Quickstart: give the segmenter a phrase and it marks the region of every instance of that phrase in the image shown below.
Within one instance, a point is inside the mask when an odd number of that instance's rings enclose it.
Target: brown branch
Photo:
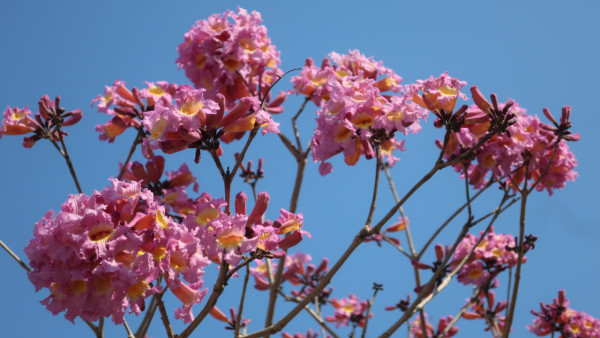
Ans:
[[[161,315],[161,319],[165,328],[167,335],[168,338],[173,338],[175,335],[171,325],[169,321],[168,315],[164,304],[162,300],[162,296],[163,296],[167,289],[168,288],[165,288],[156,299],[156,303],[158,308]]]
[[[174,336],[177,338],[184,338],[189,337],[196,328],[204,319],[213,308],[216,304],[218,299],[222,293],[224,289],[225,285],[224,281],[227,273],[228,266],[228,262],[222,261],[220,269],[219,274],[215,283],[211,294],[204,307],[199,314],[188,326],[181,334]]]
[[[128,164],[131,159],[132,156],[135,151],[138,144],[142,143],[142,140],[144,136],[143,128],[141,127],[137,130],[138,132],[131,147],[127,157],[117,177],[118,180],[121,180],[124,174]]]
[[[238,309],[237,316],[235,323],[235,332],[234,337],[238,337],[240,332],[241,323],[243,319],[242,317],[243,313],[244,302],[246,293],[247,286],[250,274],[249,265],[246,265],[246,274],[244,279],[242,293]]]

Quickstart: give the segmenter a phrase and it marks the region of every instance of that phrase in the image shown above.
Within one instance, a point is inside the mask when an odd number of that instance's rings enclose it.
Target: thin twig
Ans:
[[[381,285],[375,285],[374,283],[374,292],[372,298],[369,300],[365,317],[365,320],[362,333],[361,338],[365,338],[366,336],[370,314],[370,311],[373,305],[376,296],[378,292],[378,291],[382,290]]]
[[[492,226],[499,214],[496,213],[479,239],[471,249],[470,253],[465,256],[453,271],[451,271],[437,287],[433,286],[444,271],[446,266],[462,240],[466,235],[471,225],[468,219],[450,250],[448,251],[444,260],[414,301],[410,307],[405,311],[402,317],[383,333],[380,337],[385,338],[389,337],[418,310],[423,309],[425,305],[447,286],[455,274],[457,274],[467,261],[471,254]],[[500,204],[495,210],[500,211],[508,198],[506,193],[505,193]]]
[[[167,335],[167,337],[172,338],[173,338],[175,334],[169,321],[168,315],[164,304],[162,300],[162,297],[167,289],[168,288],[165,288],[156,299],[157,306],[161,315],[161,319],[165,328]]]
[[[466,208],[468,203],[466,202],[454,212],[436,231],[428,240],[427,242],[420,251],[416,258],[419,260],[433,241],[450,222],[456,217]],[[473,197],[470,201],[473,201],[492,185],[495,181],[492,178],[486,185],[486,186],[479,190]]]
[[[121,180],[126,170],[128,164],[132,157],[132,156],[136,149],[137,145],[141,143],[144,136],[143,128],[140,128],[133,142],[127,157],[117,177],[118,180]]]
[[[242,317],[243,313],[244,302],[246,293],[247,286],[250,274],[249,265],[246,265],[246,274],[244,279],[242,293],[238,309],[237,316],[235,324],[235,332],[234,337],[238,337],[240,332],[241,323],[243,319]]]
[[[311,309],[308,304],[303,308],[319,324],[321,328],[328,332],[334,338],[340,338],[327,324],[322,318],[320,311],[318,307],[318,296],[314,298],[315,306],[316,311]],[[298,303],[302,301],[302,299],[297,297],[293,297],[286,295],[280,291],[279,294],[281,296],[287,301],[292,301],[290,302]],[[322,337],[325,337],[324,333]]]
[[[508,338],[509,335],[515,309],[516,302],[518,294],[522,263],[524,252],[524,242],[525,222],[526,208],[529,191],[526,185],[528,181],[525,180],[521,193],[521,207],[519,219],[519,241],[518,250],[517,265],[514,277],[514,283],[508,312],[507,312],[503,334],[503,338]]]
[[[123,319],[123,325],[125,328],[127,333],[127,337],[130,338],[135,338],[135,337],[128,324],[124,317]]]
[[[295,138],[297,144],[297,148],[301,151],[302,148],[296,121],[305,108],[307,103],[310,101],[311,97],[307,96],[300,107],[297,113],[293,116],[291,120]]]
[[[391,245],[399,251],[405,256],[409,259],[412,259],[412,256],[399,246],[387,236],[383,235],[383,240],[390,244]]]
[[[1,239],[0,241],[0,245],[16,262],[24,269],[28,272],[31,272],[31,268],[14,253]]]
[[[58,130],[59,136],[59,140],[63,148],[61,150],[60,148],[55,141],[50,138],[51,142],[65,160],[77,189],[78,193],[82,193],[82,189],[81,188],[75,172],[74,168],[67,151],[66,146],[63,140],[62,134]]]
[[[365,222],[366,225],[370,225],[373,217],[376,206],[376,203],[378,191],[378,187],[381,168],[382,162],[380,155],[380,149],[378,145],[376,148],[376,168],[373,192],[371,204],[369,209],[369,213],[366,221]]]
[[[411,260],[416,259],[418,260],[417,255],[411,233],[410,229],[403,207],[400,207],[399,210],[405,229],[404,228],[407,239],[409,247],[411,253],[409,257]],[[395,186],[388,168],[388,166],[384,165],[384,170],[386,174],[390,188],[397,204],[399,201],[399,197],[395,188]],[[423,334],[424,338],[427,338],[427,330],[426,325],[425,314],[423,310],[420,310],[419,313],[421,326],[421,330]],[[420,270],[415,266],[413,266],[413,271],[415,278],[415,282],[417,287],[421,287],[421,281]]]
[[[157,294],[153,295],[153,296],[147,309],[143,319],[139,326],[137,331],[136,331],[135,335],[137,338],[141,338],[145,337],[147,331],[157,308],[157,304],[156,299],[158,296]]]
[[[478,147],[498,132],[491,132],[473,147],[454,159],[445,163],[441,161],[448,143],[449,135],[449,131],[446,131],[442,148],[433,168],[420,179],[386,215],[370,230],[364,226],[355,237],[346,250],[331,269],[315,287],[310,294],[284,317],[274,324],[261,330],[243,336],[243,338],[250,338],[259,337],[277,332],[287,325],[302,309],[307,304],[319,293],[323,290],[337,272],[357,247],[369,236],[380,231],[383,226],[413,194],[439,170],[455,163],[464,157],[468,156]]]
[[[474,291],[473,289],[473,294],[469,301],[464,305],[447,325],[443,331],[438,333],[439,334],[435,337],[438,338],[442,338],[446,337],[446,335],[458,321],[466,311],[472,304],[478,298],[482,291],[482,287],[477,287]]]
[[[97,333],[98,337],[102,338],[104,335],[104,317],[101,317],[99,320],[98,326],[97,329],[98,332]]]

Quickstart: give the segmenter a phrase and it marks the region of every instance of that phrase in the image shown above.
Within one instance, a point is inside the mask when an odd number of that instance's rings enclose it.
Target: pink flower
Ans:
[[[518,254],[510,248],[515,248],[516,244],[513,236],[509,234],[497,234],[491,229],[473,251],[472,255],[467,259],[466,263],[459,272],[458,276],[458,280],[465,285],[472,284],[483,286],[505,269],[515,266],[518,261]],[[450,262],[450,268],[454,269],[470,251],[478,240],[477,236],[467,234],[458,246]],[[526,262],[526,257],[523,257],[523,262]]]
[[[569,307],[569,300],[565,298],[565,290],[560,290],[558,298],[555,298],[552,304],[548,304],[540,303],[540,312],[531,311],[536,317],[533,324],[527,326],[527,329],[538,336],[545,336],[557,332],[561,334],[561,337],[595,337],[600,336],[600,320],[597,319],[585,313],[574,310]]]
[[[187,77],[193,82],[196,88],[206,88],[208,98],[216,99],[218,93],[222,94],[231,105],[239,98],[255,95],[256,88],[260,84],[264,87],[259,89],[260,93],[276,80],[272,73],[282,73],[276,66],[280,64],[279,53],[267,35],[267,29],[262,24],[261,14],[255,11],[248,13],[245,9],[238,8],[238,13],[228,11],[222,14],[214,14],[207,19],[198,21],[184,36],[184,41],[178,47],[179,56],[176,61],[179,68],[183,68]]]
[[[324,319],[328,322],[335,322],[338,329],[341,325],[348,326],[350,322],[356,323],[358,326],[363,327],[365,323],[366,315],[366,311],[368,307],[368,301],[362,301],[351,293],[348,298],[336,299],[335,298],[330,301],[331,305],[336,309],[333,316],[328,316]],[[369,317],[373,317],[373,313],[369,313]]]
[[[543,123],[535,116],[527,115],[526,111],[510,100],[503,104],[499,104],[494,100],[499,111],[506,111],[504,114],[511,118],[511,124],[506,128],[507,132],[499,133],[486,142],[477,150],[475,160],[469,164],[468,173],[470,183],[477,188],[482,188],[487,182],[489,172],[495,180],[502,180],[507,184],[515,189],[525,180],[535,182],[541,179],[535,188],[539,191],[546,189],[550,195],[553,190],[563,188],[568,180],[575,180],[577,174],[573,169],[578,163],[564,140],[575,140],[579,138],[578,134],[571,135],[569,129],[572,125],[568,121],[570,109],[565,109],[559,126],[547,110],[543,111],[556,126],[553,128]],[[493,105],[486,101],[477,88],[473,86],[472,91],[477,105],[471,107],[466,111],[465,122],[457,133],[451,133],[445,152],[446,158],[450,158],[473,146],[488,133],[495,115]],[[454,166],[457,171],[464,172],[463,165],[459,162]],[[561,133],[563,139],[556,149],[557,133]]]
[[[65,311],[65,317],[72,322],[78,316],[86,320],[94,321],[110,315],[115,323],[121,323],[126,310],[138,314],[144,309],[146,297],[161,291],[157,281],[159,276],[165,276],[168,286],[184,303],[182,308],[176,310],[176,317],[190,320],[190,315],[186,314],[191,304],[200,302],[207,290],[201,291],[203,283],[203,268],[210,262],[196,253],[202,251],[199,241],[190,230],[166,216],[163,207],[159,206],[151,192],[141,188],[140,183],[112,180],[112,185],[91,195],[71,195],[54,218],[51,210],[35,226],[34,237],[25,249],[33,269],[29,276],[36,289],[47,288],[51,294],[42,302],[54,314]]]
[[[330,56],[338,65],[332,65],[330,59],[324,59],[321,68],[317,68],[311,59],[307,59],[301,75],[291,78],[295,88],[291,92],[305,95],[321,108],[317,112],[317,126],[311,144],[313,159],[316,163],[320,161],[319,172],[323,175],[332,172],[332,166],[327,160],[339,153],[343,153],[346,164],[355,165],[363,154],[368,160],[376,156],[375,149],[379,147],[381,151],[381,156],[386,158],[389,164],[394,164],[398,159],[393,154],[394,150],[404,150],[404,141],[396,139],[395,135],[397,131],[404,133],[419,132],[418,119],[425,116],[425,111],[410,101],[403,95],[390,97],[381,93],[390,90],[395,93],[403,90],[399,83],[402,79],[381,63],[365,57],[355,50],[346,55],[331,53]]]

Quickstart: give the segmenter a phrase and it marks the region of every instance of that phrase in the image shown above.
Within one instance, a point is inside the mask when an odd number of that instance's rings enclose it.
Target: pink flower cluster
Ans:
[[[23,108],[13,107],[15,108],[8,107],[3,113],[2,123],[0,126],[0,139],[3,135],[22,135],[30,133],[35,133],[31,136],[25,137],[23,141],[23,146],[30,149],[37,141],[43,138],[49,139],[54,142],[58,142],[62,137],[69,134],[60,129],[65,126],[71,126],[77,123],[82,117],[82,111],[79,109],[67,112],[64,108],[60,107],[60,98],[58,95],[53,102],[46,94],[39,101],[39,111],[34,117],[28,107]]]
[[[212,199],[206,192],[194,201],[182,224],[173,221],[151,191],[142,188],[141,183],[112,180],[112,185],[89,196],[82,194],[70,196],[56,216],[51,210],[35,225],[34,236],[25,250],[33,270],[28,276],[37,289],[48,288],[51,294],[42,302],[54,315],[66,310],[65,318],[73,321],[76,316],[92,321],[111,315],[116,324],[122,322],[125,311],[129,308],[131,313],[139,314],[145,307],[145,298],[162,290],[159,277],[164,277],[166,285],[183,304],[175,313],[175,317],[188,322],[193,320],[192,306],[200,302],[208,290],[202,290],[204,269],[212,261],[219,263],[224,261],[236,266],[244,253],[260,250],[267,252],[290,247],[298,243],[308,233],[302,230],[302,214],[292,214],[282,209],[279,218],[273,222],[261,220],[270,199],[266,193],[259,194],[258,202],[250,214],[246,215],[246,196],[242,193],[238,194],[235,205],[236,215],[229,215],[223,211],[224,199]],[[171,175],[170,182],[191,183],[184,168]],[[146,177],[154,179],[161,168],[160,161],[156,160],[147,166]]]
[[[332,172],[332,165],[326,160],[339,153],[343,153],[345,162],[349,165],[355,165],[362,155],[369,159],[375,156],[375,148],[380,148],[382,156],[392,165],[399,159],[393,156],[393,150],[404,150],[404,142],[395,138],[396,131],[406,134],[410,131],[417,132],[421,129],[417,119],[426,117],[426,112],[404,95],[394,96],[381,94],[390,90],[394,93],[400,92],[403,87],[399,85],[401,78],[388,68],[355,50],[346,55],[331,53],[330,57],[337,65],[332,65],[330,58],[325,58],[320,68],[314,65],[312,59],[308,58],[300,76],[292,77],[294,88],[291,92],[304,95],[321,108],[317,112],[317,126],[312,141],[312,154],[315,162],[321,162],[319,169],[322,176]]]
[[[436,331],[434,332],[433,326],[425,319],[426,336],[423,332],[423,329],[421,321],[421,318],[418,314],[415,319],[410,324],[409,337],[413,338],[434,337],[445,338],[449,338],[455,336],[459,330],[457,327],[451,327],[446,334],[442,335],[441,334],[447,327],[454,317],[450,316],[440,318]]]
[[[478,286],[483,286],[493,278],[501,271],[507,268],[515,266],[518,260],[518,253],[509,249],[517,247],[513,235],[507,234],[495,234],[492,228],[485,236],[481,242],[476,246],[473,252],[468,258],[465,265],[460,269],[457,280],[466,285],[470,284],[474,284]],[[480,237],[468,233],[458,246],[450,263],[450,268],[453,269],[466,257],[477,242]],[[526,262],[526,257],[523,257],[523,262]]]
[[[262,24],[261,14],[253,10],[250,14],[244,9],[239,8],[237,13],[230,11],[220,14],[214,14],[207,19],[198,21],[184,36],[184,41],[178,47],[179,56],[176,61],[179,68],[183,68],[187,77],[191,80],[196,88],[205,88],[207,97],[214,100],[220,92],[232,104],[238,99],[249,96],[256,96],[254,89],[260,86],[259,93],[266,93],[262,91],[267,88],[277,79],[276,74],[282,73],[276,66],[280,64],[279,53],[267,35],[267,29]]]
[[[352,293],[348,298],[337,299],[333,298],[330,302],[332,306],[336,309],[333,316],[326,316],[325,320],[328,322],[335,322],[338,329],[341,325],[348,326],[350,322],[356,323],[360,327],[364,327],[368,306],[368,302],[365,300],[362,301]],[[373,316],[373,312],[369,313],[369,318]]]
[[[241,137],[247,131],[253,129],[255,125],[264,126],[262,133],[278,132],[278,124],[273,121],[270,114],[265,110],[260,108],[260,101],[255,97],[250,96],[241,98],[237,104],[228,104],[224,96],[218,94],[214,100],[205,97],[206,89],[195,89],[188,85],[169,84],[165,82],[147,83],[148,88],[140,90],[134,87],[131,91],[126,87],[124,82],[117,80],[111,87],[105,86],[105,93],[94,98],[91,104],[97,103],[98,111],[113,116],[112,120],[103,125],[99,125],[95,128],[100,133],[100,139],[112,142],[130,126],[144,132],[143,147],[143,154],[149,158],[153,156],[153,150],[159,149],[168,154],[177,152],[188,148],[209,149],[215,148],[220,155],[221,150],[218,146],[218,140],[228,143]],[[265,108],[276,112],[286,96],[282,95],[274,100]],[[227,108],[229,112],[225,114]]]
[[[525,110],[510,100],[503,104],[498,104],[499,110],[506,110],[506,114],[514,115],[513,124],[508,127],[506,132],[495,135],[477,150],[474,161],[469,163],[468,172],[469,182],[477,188],[482,188],[488,181],[487,176],[489,172],[494,179],[504,181],[514,188],[525,180],[531,180],[536,181],[543,176],[535,188],[539,191],[546,189],[551,194],[553,189],[563,188],[568,180],[575,180],[577,174],[573,169],[577,165],[577,161],[564,140],[578,140],[578,134],[562,138],[556,149],[557,135],[555,129],[543,123],[535,116],[528,115]],[[446,159],[460,154],[466,149],[473,146],[489,132],[492,119],[490,115],[491,105],[486,101],[482,104],[483,97],[476,86],[471,89],[477,105],[472,106],[466,111],[465,122],[457,133],[452,133],[445,151]],[[456,171],[464,171],[460,162],[455,165]]]
[[[207,290],[200,291],[203,285],[203,268],[210,263],[207,259],[196,254],[200,248],[199,243],[190,230],[167,217],[163,207],[158,205],[150,191],[141,188],[141,184],[112,180],[112,185],[89,196],[82,194],[70,196],[56,216],[50,210],[35,226],[34,237],[25,249],[33,270],[28,276],[37,289],[48,288],[51,295],[41,302],[54,314],[66,310],[65,317],[72,322],[76,316],[92,321],[111,315],[114,322],[120,323],[127,308],[133,313],[139,314],[144,308],[144,299],[162,289],[157,282],[158,276],[164,276],[168,287],[185,305],[176,311],[177,317],[184,318],[186,308],[201,301]]]
[[[576,338],[581,337],[596,337],[600,336],[600,320],[597,319],[585,313],[574,310],[569,307],[569,300],[565,298],[565,290],[560,290],[557,298],[555,298],[552,304],[548,304],[540,303],[540,312],[531,311],[536,317],[533,323],[526,328],[530,331],[538,336],[545,336],[557,332],[561,334],[561,337],[572,337]]]

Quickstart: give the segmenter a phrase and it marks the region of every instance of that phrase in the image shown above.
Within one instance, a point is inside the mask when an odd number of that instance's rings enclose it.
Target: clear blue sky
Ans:
[[[600,4],[592,1],[512,1],[410,2],[306,1],[204,2],[196,1],[158,2],[108,1],[100,2],[32,1],[0,2],[0,107],[29,105],[34,110],[41,95],[61,95],[64,108],[83,108],[84,118],[77,126],[69,128],[67,143],[83,188],[87,194],[107,186],[107,178],[116,175],[117,161],[123,161],[135,134],[126,132],[113,145],[98,141],[94,126],[108,119],[90,108],[90,100],[116,79],[141,87],[144,81],[189,82],[175,64],[176,48],[195,21],[239,6],[261,12],[270,37],[281,53],[283,71],[302,66],[307,56],[319,61],[331,51],[344,53],[353,48],[384,62],[408,83],[447,71],[486,93],[496,92],[502,101],[512,98],[531,113],[541,115],[543,106],[558,114],[563,105],[572,105],[574,130],[582,134],[581,142],[570,145],[579,162],[579,178],[551,197],[539,192],[530,198],[526,231],[540,236],[535,250],[528,255],[514,326],[514,337],[531,336],[524,327],[534,319],[528,312],[541,302],[550,302],[563,287],[573,308],[600,318],[598,276],[600,222],[597,217],[599,182],[597,174],[600,118],[597,111],[600,47]],[[32,235],[33,225],[49,209],[57,210],[70,194],[76,192],[64,163],[49,143],[41,142],[30,149],[21,148],[22,137],[4,136],[0,141],[0,176],[0,238],[20,255]],[[337,158],[332,175],[319,177],[316,164],[309,164],[298,210],[305,214],[305,227],[314,237],[303,242],[298,249],[311,253],[316,261],[325,256],[336,259],[360,227],[368,212],[374,162],[361,160],[356,167],[348,168]],[[382,306],[394,304],[414,288],[410,263],[390,248],[365,245],[357,250],[347,266],[333,279],[334,297],[344,297],[353,292],[362,298],[370,297],[372,282],[384,283],[384,291],[376,301],[369,336],[381,333],[399,313],[385,313]],[[38,301],[46,297],[46,292],[35,293],[23,270],[4,253],[0,252],[2,300],[0,310],[0,326],[5,337],[58,336],[91,336],[90,330],[80,321],[74,326],[59,315],[54,318]],[[417,245],[463,201],[462,186],[455,172],[447,171],[427,184],[405,207],[412,224]],[[247,158],[265,157],[266,179],[259,183],[259,191],[268,191],[272,198],[268,216],[274,218],[281,207],[288,208],[295,162],[273,134],[258,139]],[[441,136],[429,121],[422,133],[406,140],[407,151],[392,172],[400,192],[410,187],[431,164],[436,148],[432,140]],[[435,318],[455,313],[469,294],[468,287],[453,287],[426,309]],[[222,187],[215,183],[215,166],[206,158],[191,170],[198,178],[201,190],[220,197]],[[247,315],[254,319],[249,331],[262,327],[265,295],[252,290]],[[234,280],[218,304],[222,310],[237,305],[242,280]],[[496,221],[496,232],[517,232],[518,214],[516,208]],[[223,323],[208,319],[198,328],[198,336],[219,337],[231,334],[222,330]],[[298,100],[288,100],[285,114],[277,117],[283,132],[290,133],[289,118],[299,105]],[[473,337],[481,333],[482,324],[460,321],[458,337]],[[302,115],[302,139],[307,141],[314,126],[314,106]],[[303,315],[291,323],[288,332],[302,332],[318,326]],[[385,214],[393,202],[385,184],[375,219]],[[170,170],[194,158],[191,151],[166,159]],[[123,336],[125,330],[108,323],[106,337]],[[148,334],[153,337],[165,336],[158,317]],[[457,224],[439,240],[450,241],[461,224]],[[206,286],[211,286],[216,275],[212,266],[207,274]],[[224,150],[230,156],[241,146],[237,144]],[[495,202],[492,193],[482,207]],[[289,82],[284,81],[280,89],[289,89]],[[234,191],[248,188],[237,184]],[[136,327],[136,319],[127,319]]]

